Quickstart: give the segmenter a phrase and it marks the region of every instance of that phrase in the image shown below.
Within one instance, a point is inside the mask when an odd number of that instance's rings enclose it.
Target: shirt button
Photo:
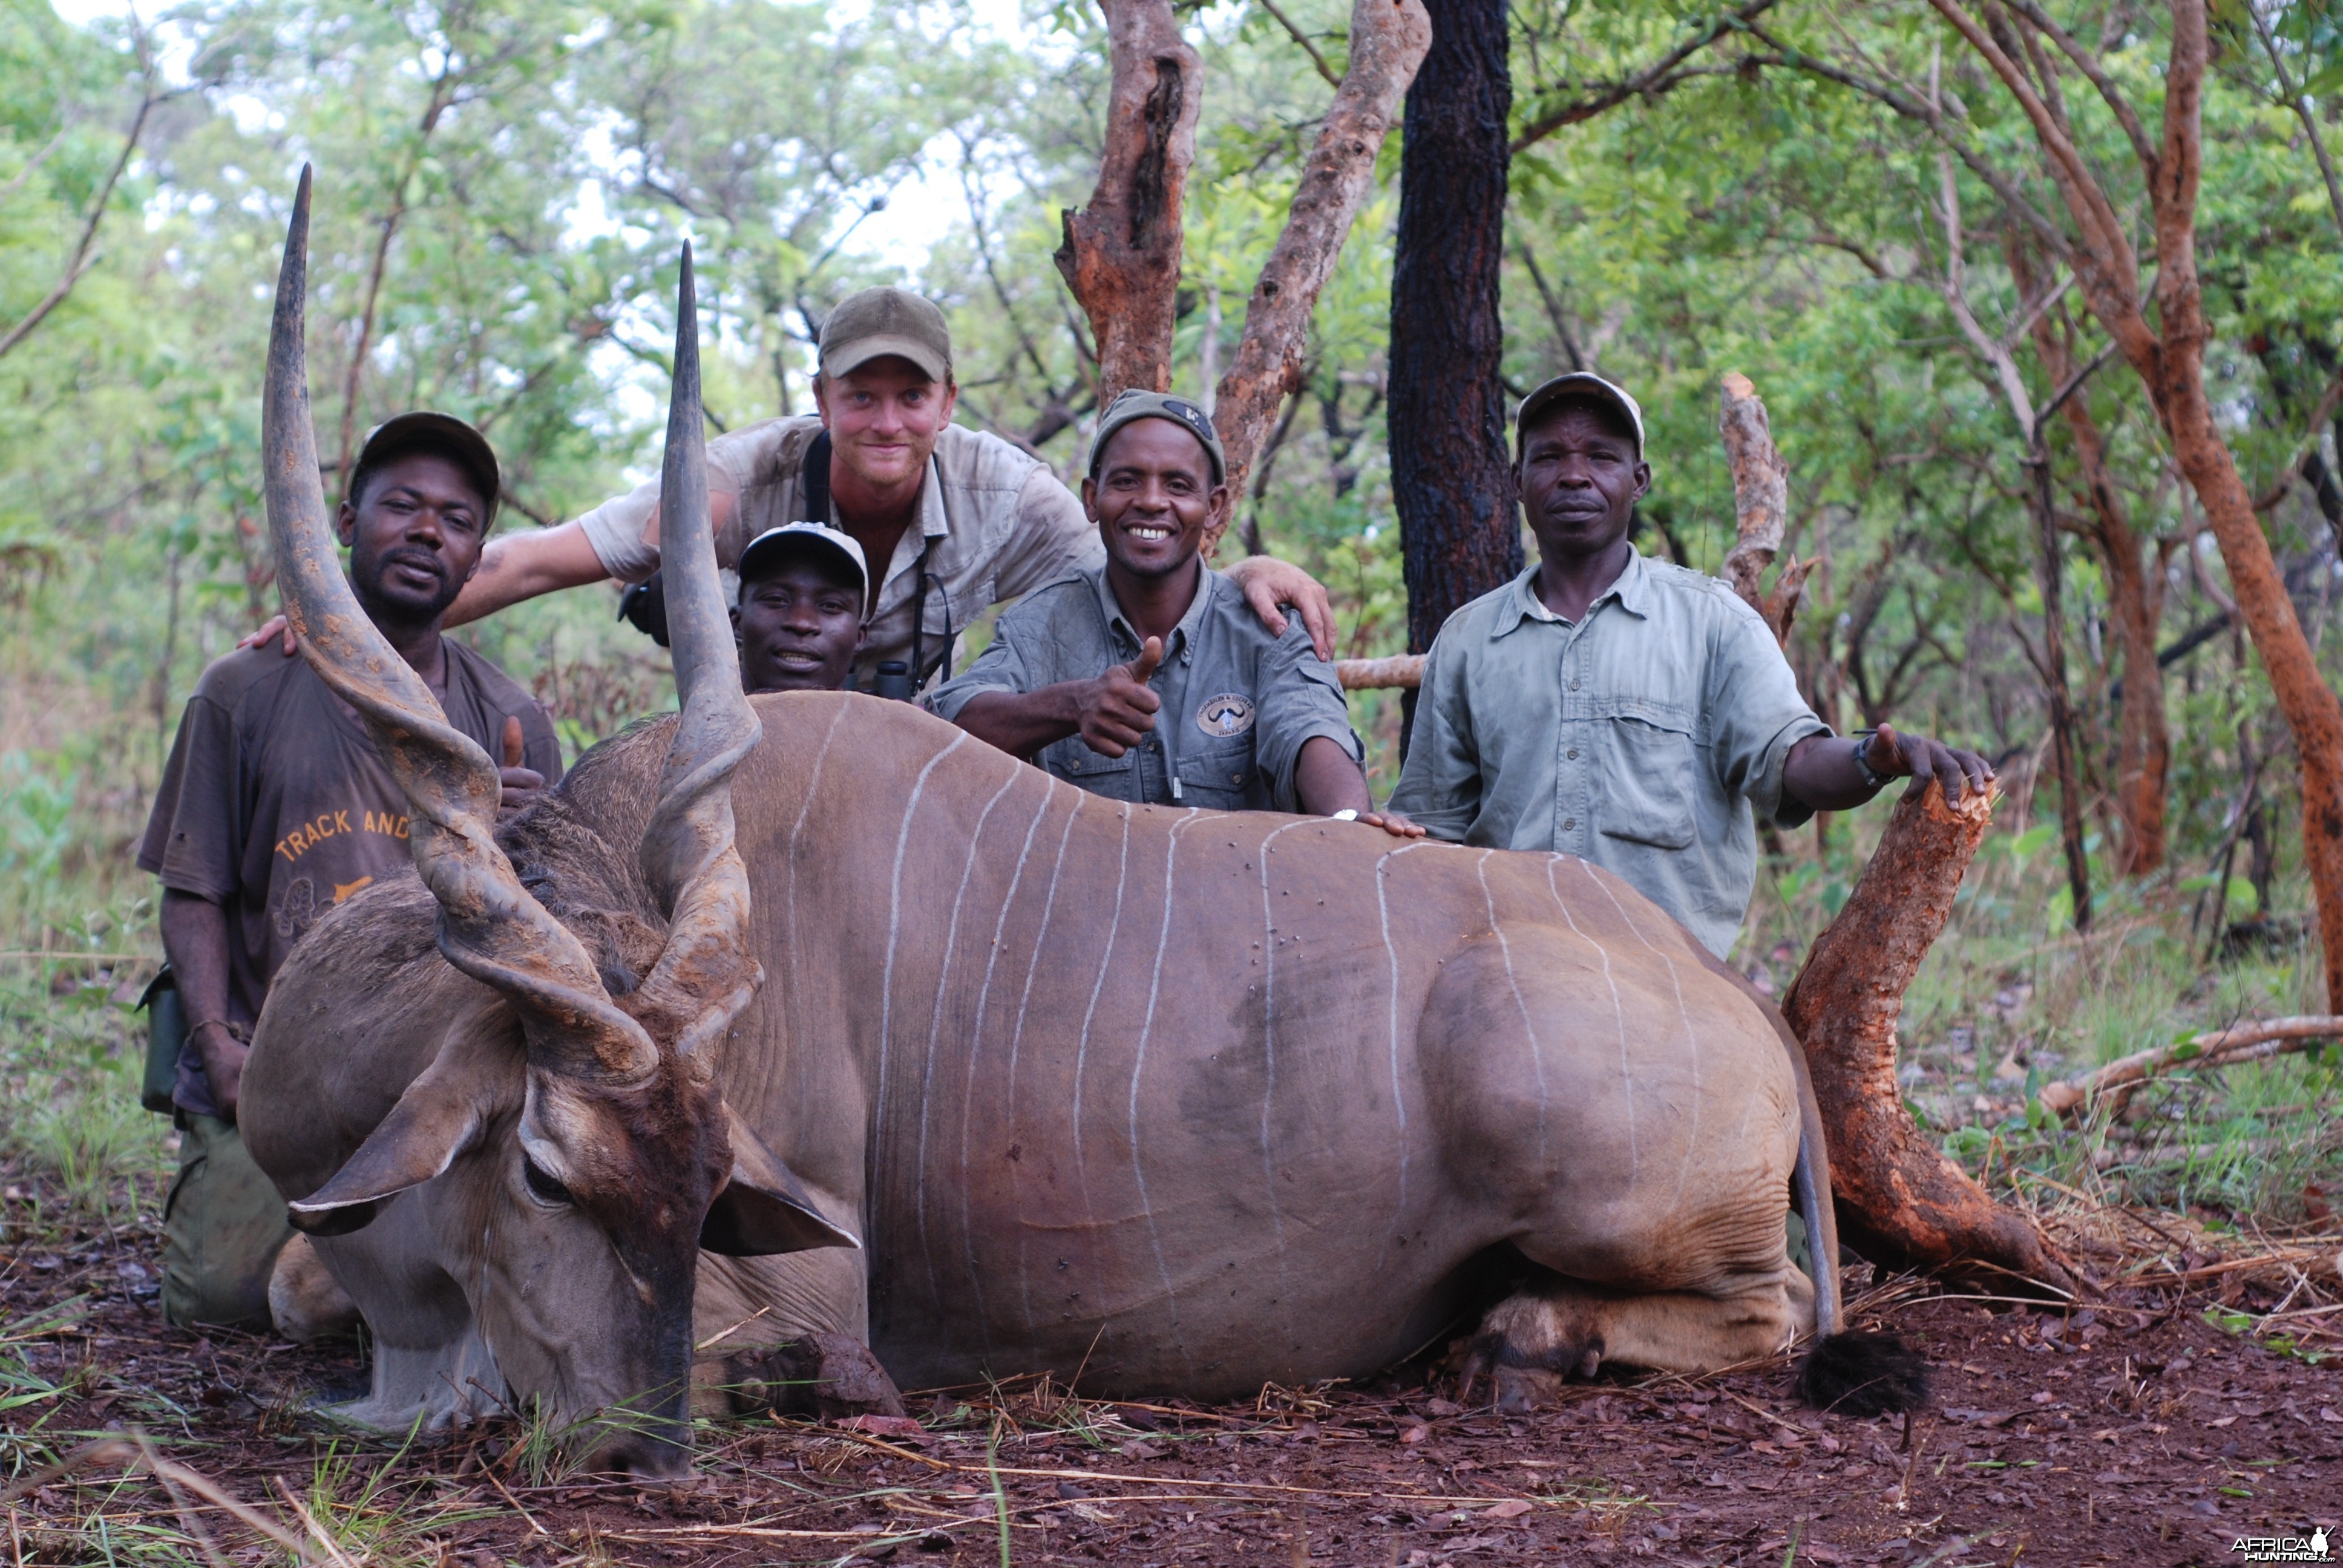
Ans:
[[[1563,826],[1565,830],[1574,829],[1575,826],[1574,819],[1565,819]]]
[[[1576,759],[1579,754],[1578,749],[1574,748],[1567,749],[1566,758],[1569,759]]]
[[[1580,686],[1580,680],[1574,677],[1569,683],[1569,689],[1573,690],[1578,689]]]

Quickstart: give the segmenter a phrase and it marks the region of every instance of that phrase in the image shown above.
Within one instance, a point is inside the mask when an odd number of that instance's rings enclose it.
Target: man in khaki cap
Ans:
[[[902,288],[879,287],[854,294],[832,310],[820,329],[818,416],[770,418],[717,437],[706,448],[719,564],[734,567],[745,543],[789,522],[825,522],[855,540],[873,570],[854,676],[865,689],[881,661],[903,660],[920,685],[950,658],[953,636],[986,609],[1072,571],[1102,564],[1102,548],[1080,503],[1042,461],[996,437],[951,424],[956,391],[948,325],[936,305]],[[496,539],[447,618],[452,627],[543,593],[613,578],[640,584],[659,567],[659,487],[656,480],[565,524]],[[1323,588],[1298,568],[1263,557],[1238,562],[1226,573],[1272,634],[1286,628],[1280,605],[1293,605],[1322,654],[1332,650],[1332,612]]]

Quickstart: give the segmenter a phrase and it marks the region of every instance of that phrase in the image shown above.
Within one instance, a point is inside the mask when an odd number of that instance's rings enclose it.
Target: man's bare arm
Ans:
[[[1931,739],[1899,733],[1884,724],[1875,735],[1850,739],[1813,735],[1794,744],[1785,762],[1783,792],[1815,810],[1845,810],[1869,802],[1880,790],[1869,782],[1855,758],[1860,748],[1874,771],[1888,777],[1910,777],[1907,798],[1924,791],[1930,779],[1941,779],[1948,801],[1958,802],[1966,789],[1982,792],[1996,776],[1991,764],[1978,753],[1955,749]]]
[[[1422,837],[1425,830],[1398,812],[1375,812],[1364,774],[1344,748],[1322,734],[1306,739],[1295,762],[1294,786],[1299,803],[1306,812],[1327,817],[1344,810],[1355,811],[1359,821],[1380,827],[1397,837]]]
[[[1120,757],[1151,732],[1161,699],[1145,684],[1161,661],[1161,640],[1150,637],[1139,658],[1129,665],[1115,665],[1096,679],[1061,682],[1029,692],[989,691],[971,698],[956,714],[955,722],[974,736],[1011,755],[1030,759],[1043,747],[1078,733],[1101,756]]]
[[[1291,605],[1299,612],[1319,658],[1332,660],[1334,644],[1334,618],[1326,589],[1301,568],[1270,556],[1247,557],[1226,568],[1224,575],[1240,588],[1252,610],[1272,636],[1283,637],[1288,624],[1280,605]]]
[[[159,920],[165,950],[215,1101],[224,1118],[234,1121],[247,1047],[236,1040],[226,1028],[230,966],[226,914],[218,904],[195,894],[166,889]]]

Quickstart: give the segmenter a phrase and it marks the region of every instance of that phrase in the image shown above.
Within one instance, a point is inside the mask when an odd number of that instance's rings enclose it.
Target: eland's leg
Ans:
[[[1467,1381],[1490,1381],[1503,1402],[1519,1405],[1607,1362],[1691,1374],[1776,1353],[1814,1325],[1813,1285],[1788,1258],[1785,1226],[1798,1134],[1796,1083],[1778,1037],[1761,1011],[1685,948],[1679,932],[1506,923],[1447,960],[1423,1019],[1427,1099],[1440,1125],[1451,1187],[1466,1205],[1496,1217],[1497,1235],[1551,1275],[1491,1311],[1475,1344]],[[1643,925],[1664,920],[1645,906]]]
[[[1694,1375],[1779,1353],[1814,1327],[1812,1282],[1794,1269],[1783,1282],[1725,1297],[1684,1292],[1624,1294],[1559,1278],[1523,1291],[1492,1308],[1473,1342],[1464,1372],[1463,1396],[1468,1401],[1484,1387],[1496,1404],[1509,1411],[1523,1411],[1552,1400],[1567,1379],[1591,1377],[1605,1361],[1649,1370]]]

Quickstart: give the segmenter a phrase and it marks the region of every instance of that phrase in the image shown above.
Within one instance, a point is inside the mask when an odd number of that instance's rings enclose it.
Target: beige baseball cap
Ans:
[[[951,380],[952,358],[949,329],[941,310],[929,300],[901,288],[883,286],[861,290],[840,302],[823,321],[820,335],[820,368],[824,377],[840,377],[885,356],[905,358],[939,384]]]

